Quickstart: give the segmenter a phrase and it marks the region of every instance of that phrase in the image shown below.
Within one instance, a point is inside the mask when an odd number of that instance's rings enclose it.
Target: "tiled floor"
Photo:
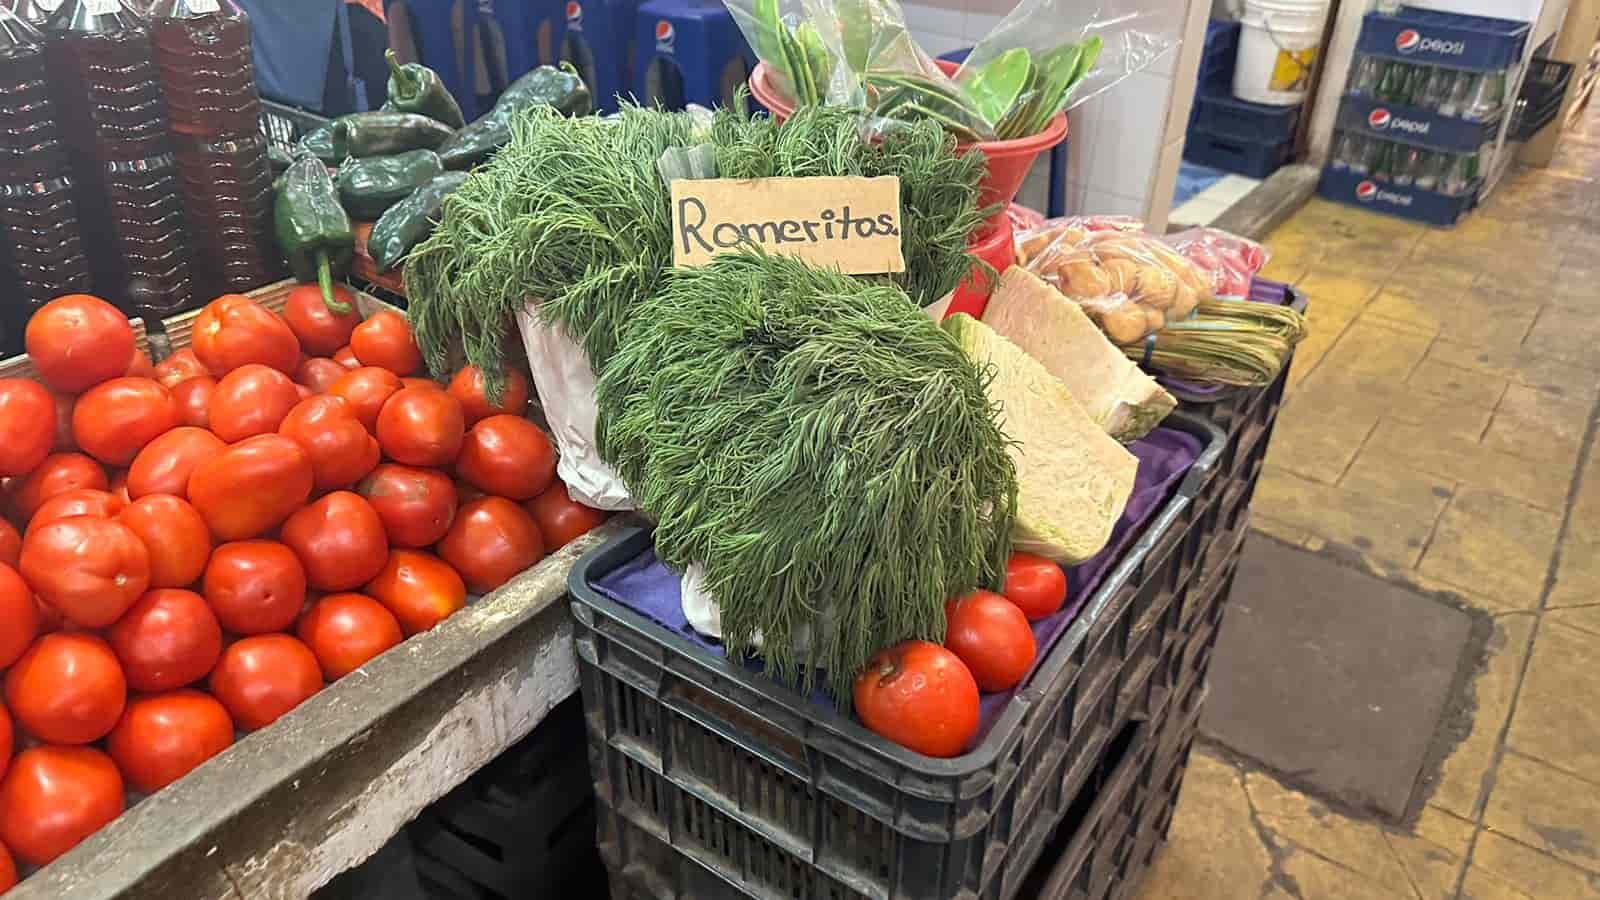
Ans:
[[[1447,759],[1418,822],[1404,828],[1344,817],[1309,797],[1201,750],[1194,754],[1170,840],[1140,892],[1146,900],[1239,900],[1243,898],[1544,900],[1600,897],[1600,458],[1590,452],[1600,391],[1600,114],[1600,107],[1580,132],[1567,135],[1554,166],[1517,173],[1479,210],[1453,230],[1435,230],[1315,200],[1271,236],[1268,276],[1293,281],[1309,292],[1312,333],[1298,353],[1287,400],[1254,506],[1256,528],[1310,548],[1339,545],[1383,576],[1454,593],[1495,616],[1491,655],[1475,682],[1476,710],[1469,734]]]
[[[1172,225],[1196,226],[1208,225],[1261,184],[1260,180],[1234,174],[1224,174],[1221,178],[1187,199],[1170,213],[1169,220]]]

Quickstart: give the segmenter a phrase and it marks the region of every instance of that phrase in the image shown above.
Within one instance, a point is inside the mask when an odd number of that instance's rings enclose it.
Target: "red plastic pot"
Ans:
[[[957,152],[964,153],[974,149],[983,152],[988,162],[988,173],[980,185],[979,207],[1011,203],[1039,154],[1051,149],[1067,138],[1068,122],[1066,113],[1060,113],[1038,134],[1019,139],[957,143]],[[751,93],[780,123],[793,113],[794,105],[781,91],[771,76],[771,70],[764,61],[756,66],[749,79]],[[934,60],[946,74],[954,75],[961,64],[944,60]]]
[[[997,277],[1015,263],[1014,231],[1010,216],[1005,212],[1001,212],[986,222],[967,245],[970,252],[994,268]],[[983,317],[988,300],[997,285],[998,278],[991,279],[981,266],[975,266],[971,273],[954,292],[945,313],[946,317],[958,313],[966,313],[979,320]]]

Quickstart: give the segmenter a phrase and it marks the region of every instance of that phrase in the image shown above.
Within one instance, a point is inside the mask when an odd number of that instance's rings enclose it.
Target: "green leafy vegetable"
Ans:
[[[1013,107],[1033,76],[1032,58],[1025,48],[1014,48],[997,56],[962,82],[961,87],[980,115],[990,122],[999,122]]]

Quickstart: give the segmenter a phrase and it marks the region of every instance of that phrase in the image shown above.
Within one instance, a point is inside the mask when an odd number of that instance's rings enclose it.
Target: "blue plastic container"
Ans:
[[[634,51],[633,36],[638,7],[636,0],[566,0],[557,46],[559,59],[573,63],[592,92],[596,108],[603,112],[616,112],[619,95],[625,97],[631,93]]]
[[[473,43],[472,37],[477,33],[481,15],[477,0],[388,0],[384,7],[392,22],[395,7],[404,7],[411,27],[411,37],[417,51],[418,61],[438,73],[444,85],[458,101],[467,120],[471,121],[482,112],[475,89],[474,67],[475,57],[468,49]]]
[[[709,107],[731,105],[735,91],[746,82],[755,64],[754,56],[725,6],[714,0],[650,0],[640,6],[635,21],[636,66],[634,70],[634,94],[644,103],[678,110],[690,102]]]
[[[1390,16],[1374,12],[1365,16],[1357,50],[1362,53],[1415,63],[1481,71],[1503,70],[1519,61],[1530,29],[1529,23],[1402,7],[1400,14]]]
[[[1475,152],[1485,143],[1493,140],[1498,128],[1499,117],[1487,122],[1472,122],[1408,105],[1390,103],[1371,97],[1349,94],[1341,101],[1338,128],[1385,140],[1456,152]]]
[[[510,83],[539,65],[556,63],[557,33],[563,18],[564,4],[559,0],[478,0],[480,19],[483,25],[499,39],[486,48],[493,85],[493,92],[496,96]]]
[[[1289,161],[1293,152],[1293,140],[1262,141],[1217,134],[1198,129],[1191,129],[1187,136],[1183,157],[1189,161],[1224,171],[1260,179],[1266,178]]]
[[[1235,21],[1213,19],[1208,22],[1197,78],[1197,93],[1213,88],[1224,93],[1230,92],[1233,73],[1235,68],[1240,32],[1240,23]]]
[[[1205,91],[1196,98],[1196,114],[1190,127],[1218,136],[1259,143],[1279,143],[1293,138],[1300,119],[1302,106],[1276,106],[1252,103],[1233,98],[1230,87],[1219,91]]]
[[[1453,196],[1414,187],[1403,187],[1375,180],[1363,174],[1326,168],[1321,177],[1318,192],[1324,198],[1360,208],[1439,226],[1452,226],[1474,206],[1480,183],[1476,182],[1462,195]]]

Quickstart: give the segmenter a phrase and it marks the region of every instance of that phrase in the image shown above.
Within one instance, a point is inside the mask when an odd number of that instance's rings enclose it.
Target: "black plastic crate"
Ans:
[[[592,767],[602,814],[628,823],[602,827],[603,854],[612,870],[638,869],[629,884],[651,884],[650,897],[714,896],[734,885],[747,897],[852,898],[1014,897],[1024,874],[1124,720],[1148,712],[1163,650],[1173,644],[1177,617],[1170,612],[1200,569],[1204,535],[1191,501],[1208,487],[1224,436],[1208,423],[1179,413],[1166,423],[1203,437],[1206,445],[1194,468],[1043,659],[1038,670],[972,753],[944,761],[912,753],[764,678],[690,643],[592,590],[588,582],[632,559],[649,546],[649,533],[634,531],[580,560],[570,579]],[[631,844],[629,834],[648,836],[677,855],[659,859]]]
[[[292,153],[298,141],[308,133],[328,123],[330,119],[308,111],[262,99],[261,105],[260,128],[272,145]]]
[[[1526,141],[1531,139],[1558,116],[1575,67],[1572,63],[1536,58],[1531,62],[1515,107],[1511,138],[1515,140]]]
[[[1228,172],[1260,179],[1266,178],[1289,161],[1293,153],[1294,144],[1293,140],[1263,141],[1211,133],[1196,125],[1187,132],[1183,158],[1195,163]]]
[[[1275,146],[1293,140],[1301,115],[1301,105],[1277,106],[1253,103],[1237,99],[1231,95],[1231,88],[1204,90],[1196,98],[1198,113],[1192,127],[1215,137]]]

